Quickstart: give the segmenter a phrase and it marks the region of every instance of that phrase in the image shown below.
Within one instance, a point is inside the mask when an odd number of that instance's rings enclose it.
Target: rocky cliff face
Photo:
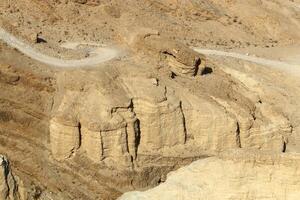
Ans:
[[[168,172],[197,159],[215,155],[228,149],[255,149],[279,152],[285,151],[292,133],[292,127],[289,118],[278,109],[274,109],[268,100],[262,99],[263,94],[253,91],[250,86],[225,72],[216,62],[207,61],[204,56],[193,51],[180,42],[171,42],[164,37],[147,31],[138,31],[131,40],[125,37],[128,51],[135,52],[122,61],[118,60],[100,65],[96,68],[60,69],[46,67],[25,57],[3,45],[4,52],[1,56],[2,64],[0,70],[1,91],[0,100],[1,152],[6,152],[14,165],[16,174],[24,181],[24,192],[30,196],[48,196],[52,198],[115,199],[125,191],[153,186],[163,181]],[[17,55],[21,59],[13,59],[13,55]]]
[[[167,173],[199,159],[195,164],[179,172],[180,178],[174,175],[176,184],[172,184],[173,176],[161,188],[188,199],[198,198],[195,194],[200,193],[200,197],[209,199],[234,198],[238,199],[289,198],[297,195],[298,180],[292,175],[298,175],[298,157],[286,153],[300,151],[300,113],[299,109],[300,87],[299,80],[271,69],[225,58],[211,59],[192,50],[193,45],[209,48],[271,47],[298,43],[299,37],[299,13],[295,2],[276,0],[261,1],[221,0],[202,1],[198,0],[130,0],[126,1],[90,0],[53,0],[49,1],[27,0],[0,0],[0,25],[33,46],[37,51],[62,58],[75,58],[93,55],[89,45],[84,45],[72,50],[63,48],[60,43],[68,41],[120,45],[126,54],[112,61],[89,67],[67,69],[47,66],[33,60],[0,42],[0,153],[6,154],[13,169],[13,175],[8,169],[7,160],[3,158],[3,174],[0,178],[1,199],[23,198],[32,199],[82,199],[86,200],[103,199],[115,199],[125,192],[153,187],[165,181]],[[144,193],[134,193],[133,198],[152,198],[152,191]],[[36,43],[37,34],[42,36],[47,43]],[[265,185],[265,192],[259,192],[256,186],[260,183]],[[230,149],[239,153],[229,155],[219,154]],[[196,187],[186,188],[181,183],[192,184]],[[284,185],[276,192],[271,191],[278,185]],[[159,191],[154,195],[169,195],[158,189]],[[264,152],[277,152],[275,156]],[[217,185],[217,193],[211,191]],[[217,182],[224,179],[223,185]]]
[[[157,35],[153,38],[147,34],[137,36],[137,42],[129,42],[133,49],[139,52],[138,56],[142,56],[152,54],[161,56],[161,53],[167,52],[167,58],[159,61],[159,67],[155,69],[150,67],[145,69],[133,63],[130,68],[112,68],[89,73],[89,80],[81,81],[75,86],[70,85],[64,80],[73,80],[83,72],[63,73],[58,76],[58,83],[66,86],[58,92],[50,125],[50,140],[53,158],[63,161],[74,156],[76,152],[84,154],[95,163],[103,163],[111,167],[129,169],[144,165],[145,160],[150,162],[152,156],[165,154],[172,157],[180,157],[180,149],[185,149],[199,156],[203,154],[211,154],[228,149],[237,148],[252,148],[279,152],[284,151],[287,140],[292,131],[290,122],[286,117],[277,111],[273,110],[267,102],[262,102],[259,97],[250,93],[246,87],[233,80],[221,70],[209,64],[201,68],[201,72],[210,67],[211,73],[207,74],[194,74],[198,67],[194,62],[205,63],[204,56],[196,53],[179,43],[166,47],[169,42]],[[186,66],[195,71],[190,74],[174,70],[174,66],[168,62],[170,54],[173,61],[170,63],[180,63],[181,67]],[[102,81],[93,81],[100,77]]]

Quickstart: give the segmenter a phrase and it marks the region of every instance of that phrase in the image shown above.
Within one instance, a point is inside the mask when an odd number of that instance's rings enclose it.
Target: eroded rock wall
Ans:
[[[84,155],[96,163],[116,168],[129,169],[136,169],[146,163],[151,163],[152,157],[164,155],[175,157],[180,157],[181,151],[194,156],[205,154],[209,155],[229,149],[250,148],[283,152],[287,143],[292,130],[289,120],[283,115],[277,111],[273,110],[267,102],[261,102],[259,96],[252,95],[247,87],[231,80],[229,76],[217,68],[210,74],[192,78],[180,77],[173,78],[145,70],[141,70],[139,66],[133,64],[132,68],[126,69],[111,70],[102,75],[102,82],[96,84],[92,82],[83,82],[79,88],[67,87],[60,91],[54,107],[57,107],[50,121],[50,138],[53,157],[58,160],[63,161],[77,155]],[[90,77],[100,76],[101,73],[96,73]],[[76,76],[78,72],[66,76]],[[171,71],[167,66],[165,69]]]

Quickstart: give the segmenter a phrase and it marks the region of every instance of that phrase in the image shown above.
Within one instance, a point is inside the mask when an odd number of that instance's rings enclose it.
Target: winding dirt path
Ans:
[[[61,59],[49,56],[41,53],[36,50],[30,46],[9,33],[2,28],[0,28],[0,39],[2,40],[10,46],[17,49],[24,54],[29,57],[40,62],[50,65],[54,66],[63,67],[74,67],[91,66],[99,64],[110,60],[119,56],[120,55],[120,51],[116,49],[107,47],[101,47],[97,48],[97,51],[94,51],[98,54],[86,58],[74,60],[69,60]]]
[[[254,56],[251,56],[237,53],[231,52],[226,52],[222,51],[205,49],[197,48],[192,48],[196,51],[203,54],[207,55],[220,56],[227,57],[231,57],[233,58],[247,61],[271,67],[288,72],[300,75],[300,65],[292,64],[280,61],[271,60]]]
[[[12,47],[16,48],[21,52],[33,59],[46,64],[61,67],[74,67],[91,66],[99,64],[110,60],[117,57],[121,54],[121,51],[113,48],[105,47],[97,47],[95,51],[93,51],[93,56],[81,59],[69,60],[61,59],[49,56],[41,53],[36,50],[27,44],[18,39],[14,36],[9,33],[2,28],[0,28],[0,39],[2,40]],[[208,55],[230,57],[247,61],[267,66],[286,71],[291,73],[295,73],[300,74],[300,65],[291,64],[284,62],[272,60],[237,53],[206,49],[194,48],[195,51]],[[75,43],[78,45],[79,43]]]

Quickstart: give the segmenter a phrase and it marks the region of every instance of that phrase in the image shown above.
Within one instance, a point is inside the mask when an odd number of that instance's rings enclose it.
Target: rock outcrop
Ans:
[[[65,161],[78,155],[85,155],[95,163],[115,168],[128,169],[137,169],[152,160],[155,156],[164,155],[171,157],[181,157],[181,151],[185,151],[186,155],[191,154],[198,156],[205,154],[212,154],[229,149],[249,148],[282,152],[285,148],[292,130],[289,120],[279,112],[272,109],[268,103],[260,101],[259,96],[253,96],[245,86],[236,84],[223,72],[217,69],[212,74],[194,79],[184,78],[184,84],[164,75],[157,74],[153,71],[142,70],[138,65],[132,64],[131,68],[106,69],[105,73],[89,73],[90,81],[84,81],[76,86],[68,86],[58,91],[54,107],[55,111],[50,122],[50,141],[53,158],[60,161]],[[61,73],[57,81],[71,80],[81,72]],[[92,81],[101,76],[101,81],[96,84]],[[188,92],[185,88],[190,88],[194,92]]]
[[[91,89],[83,93],[71,91],[66,91],[65,95],[57,110],[55,115],[50,122],[50,135],[51,147],[54,158],[62,160],[72,157],[78,150],[85,152],[88,157],[97,163],[101,161],[107,162],[110,165],[122,165],[129,166],[131,163],[131,156],[135,158],[136,150],[132,148],[135,144],[136,134],[136,119],[134,113],[131,112],[131,100],[125,98],[123,102],[116,99],[115,101],[110,101],[109,96],[104,96],[101,91],[91,87]]]
[[[135,51],[139,53],[143,53],[147,55],[155,56],[159,61],[160,65],[164,65],[168,66],[175,75],[179,75],[191,77],[205,73],[205,65],[206,61],[205,56],[191,49],[187,46],[179,42],[174,41],[160,35],[158,31],[153,30],[145,28],[140,28],[136,30],[128,30],[124,37],[125,42]]]
[[[227,74],[217,65],[210,63],[205,64],[212,69],[212,73],[199,76],[179,74],[173,78],[170,74],[175,72],[166,59],[153,60],[148,58],[154,55],[160,58],[162,54],[150,45],[132,58],[121,62],[117,60],[94,69],[58,70],[45,72],[45,68],[31,67],[31,63],[23,57],[14,64],[1,66],[0,123],[0,149],[15,161],[26,158],[23,162],[15,162],[18,169],[25,169],[26,173],[21,172],[23,180],[31,180],[27,172],[35,177],[34,183],[27,183],[27,190],[33,188],[45,195],[51,192],[59,195],[62,199],[77,196],[87,199],[96,199],[100,197],[117,197],[123,191],[154,186],[163,181],[166,173],[199,158],[215,155],[224,150],[246,148],[282,152],[286,150],[292,130],[289,118],[278,109],[274,109],[268,100],[261,100],[262,94],[251,91],[247,85],[241,83]],[[187,65],[193,66],[195,56],[187,57]],[[1,58],[5,61],[10,57],[3,54]],[[57,177],[64,177],[63,185]],[[140,58],[146,58],[141,65]],[[91,176],[95,177],[95,181],[91,181]],[[180,53],[177,61],[181,61]]]

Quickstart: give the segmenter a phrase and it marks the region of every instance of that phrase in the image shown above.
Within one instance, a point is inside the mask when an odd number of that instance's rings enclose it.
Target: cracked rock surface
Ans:
[[[0,198],[4,200],[17,200],[22,199],[20,196],[18,189],[18,184],[16,179],[12,173],[9,162],[5,156],[1,155],[0,156]]]

